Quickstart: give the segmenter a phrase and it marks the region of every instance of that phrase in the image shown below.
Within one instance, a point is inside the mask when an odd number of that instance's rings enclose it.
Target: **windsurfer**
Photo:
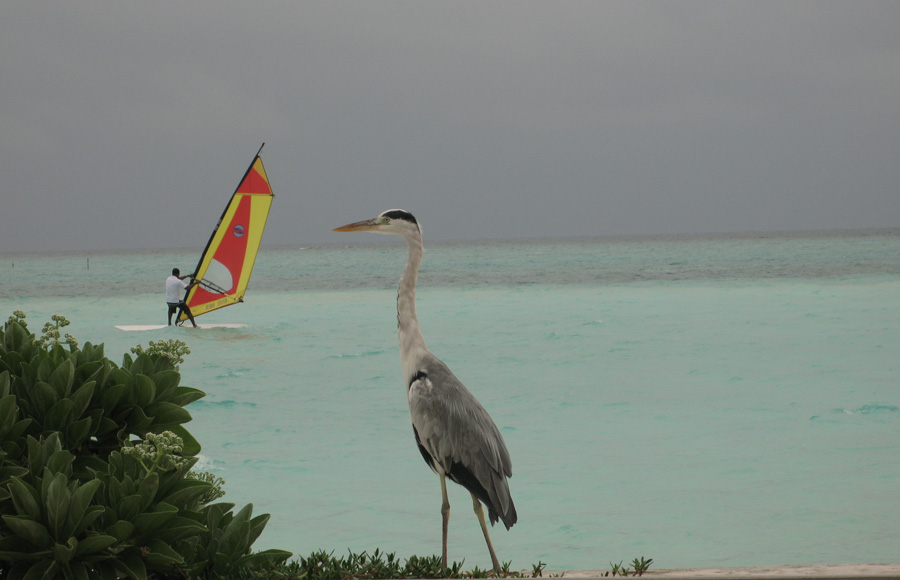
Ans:
[[[197,327],[193,314],[181,296],[181,290],[188,290],[197,283],[197,279],[192,279],[191,283],[184,283],[185,278],[194,278],[190,275],[181,276],[179,268],[173,268],[171,276],[166,279],[166,300],[168,308],[168,325],[172,325],[172,315],[179,311],[176,320],[176,325],[182,311],[186,314],[195,328]]]

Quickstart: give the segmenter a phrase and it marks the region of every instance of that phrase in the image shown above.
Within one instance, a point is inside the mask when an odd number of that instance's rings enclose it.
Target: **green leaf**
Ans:
[[[171,394],[173,394],[180,381],[180,375],[177,371],[171,370],[156,372],[152,377],[156,387],[156,400],[168,400]]]
[[[106,388],[100,397],[100,403],[103,408],[104,412],[107,416],[111,415],[116,408],[122,403],[130,389],[126,384],[116,384]]]
[[[12,427],[15,422],[18,409],[17,398],[15,395],[8,394],[0,398],[0,437],[4,436]],[[2,374],[8,376],[8,371]]]
[[[20,439],[29,427],[35,422],[30,418],[26,418],[14,424],[7,434],[9,438],[16,439]]]
[[[65,433],[67,443],[67,447],[74,449],[79,447],[89,438],[92,424],[92,420],[90,417],[86,417],[70,424]]]
[[[25,560],[29,560],[33,558],[32,552],[35,548],[30,544],[17,536],[7,533],[0,540],[0,562],[15,562]]]
[[[154,421],[146,415],[141,407],[135,405],[129,415],[127,428],[133,433],[143,437]]]
[[[59,397],[54,389],[47,382],[38,382],[28,391],[28,395],[32,403],[36,415],[43,416],[57,402]]]
[[[27,516],[37,520],[40,516],[39,493],[32,487],[17,477],[10,480],[9,487],[14,506],[18,515]]]
[[[25,374],[23,367],[28,366],[25,358],[20,353],[12,351],[6,351],[0,358],[0,364],[2,369],[11,373],[11,376],[19,375],[23,378]],[[11,382],[10,385],[10,393],[18,395],[16,385]],[[30,386],[35,381],[31,380],[26,386]]]
[[[44,357],[40,359],[40,360],[36,368],[36,377],[38,381],[44,382],[48,382],[53,369],[52,370],[53,361],[48,357]]]
[[[206,519],[206,525],[211,531],[216,530],[220,527],[220,524],[225,517],[234,508],[235,504],[227,502],[219,502],[221,503],[210,504],[205,507],[203,511]]]
[[[140,481],[137,492],[142,498],[142,509],[146,509],[154,500],[159,489],[160,485],[158,472],[154,472],[147,475],[144,479]]]
[[[44,431],[64,431],[70,425],[74,418],[74,405],[70,399],[65,398],[58,401],[49,409],[44,417],[43,423]]]
[[[140,374],[149,375],[153,374],[155,365],[152,359],[148,354],[144,353],[137,356],[129,370],[132,375],[136,375]]]
[[[112,561],[113,566],[120,572],[126,576],[134,580],[147,580],[147,574],[145,565],[138,549],[132,548],[121,553],[118,558]]]
[[[44,498],[44,502],[46,511],[46,520],[48,524],[50,533],[56,538],[60,538],[64,536],[68,537],[68,532],[65,528],[65,521],[67,516],[72,495],[67,486],[68,480],[66,476],[60,473],[53,475],[49,485],[46,488],[46,494]]]
[[[242,558],[240,562],[242,570],[258,570],[265,567],[270,567],[281,564],[291,557],[293,554],[287,551],[276,549],[267,550],[247,555]]]
[[[59,473],[69,476],[72,472],[72,467],[75,457],[69,450],[60,450],[51,454],[47,460],[45,468],[52,473]]]
[[[148,563],[154,567],[163,567],[184,563],[184,558],[164,541],[157,539],[153,539],[148,542],[146,546],[149,550],[145,557]]]
[[[17,465],[7,465],[0,468],[0,481],[4,481],[11,478],[16,477],[21,477],[28,475],[29,471],[25,468]]]
[[[49,382],[60,398],[67,397],[70,393],[73,384],[75,368],[71,360],[65,360],[55,369],[49,378]]]
[[[229,570],[233,568],[233,560],[230,556],[217,551],[213,557],[213,571],[219,575],[225,575]]]
[[[61,442],[59,438],[59,433],[54,432],[42,438],[41,444],[44,450],[45,456],[49,457],[51,455],[55,452],[62,450]]]
[[[39,561],[30,567],[28,571],[22,578],[22,580],[50,580],[56,577],[56,573],[59,566],[57,562],[53,560],[46,560],[42,561]]]
[[[137,406],[146,407],[152,403],[156,397],[156,386],[150,377],[144,374],[138,374],[135,378],[134,388],[135,392]]]
[[[118,423],[107,417],[103,416],[100,420],[97,430],[96,435],[99,437],[101,437],[112,434],[116,432],[118,428]]]
[[[180,424],[191,421],[192,417],[188,411],[176,404],[168,402],[157,402],[146,407],[148,415],[152,417],[157,425]]]
[[[116,477],[111,477],[106,481],[107,495],[112,505],[124,499],[129,494],[134,492],[126,489],[121,480]],[[110,474],[112,474],[114,470],[119,471],[117,463],[120,463],[121,458],[121,454],[116,452],[111,454],[109,458]]]
[[[163,502],[184,508],[190,509],[195,503],[211,486],[210,484],[199,480],[189,478],[178,481],[171,489],[169,495],[161,500]]]
[[[4,338],[4,346],[10,351],[17,351],[24,346],[30,346],[32,341],[31,339],[33,335],[16,322],[8,325],[6,331]]]
[[[81,539],[77,546],[76,555],[80,557],[87,556],[100,552],[119,542],[117,538],[111,535],[93,534],[85,537]]]
[[[258,552],[257,555],[266,557],[268,559],[273,563],[279,563],[284,561],[290,558],[294,554],[291,552],[279,549],[269,549]]]
[[[176,516],[169,521],[164,529],[158,530],[155,536],[168,542],[175,542],[184,538],[201,535],[205,533],[207,529],[203,525],[196,521],[186,517]]]
[[[111,560],[105,560],[92,563],[92,577],[88,580],[120,580],[119,573],[112,563],[114,561],[110,559]]]
[[[28,453],[27,465],[32,475],[37,476],[42,472],[46,462],[46,456],[43,447],[39,441],[33,437],[29,435],[26,440]]]
[[[93,479],[85,483],[76,489],[72,493],[66,521],[66,528],[70,534],[78,534],[77,530],[81,525],[82,521],[95,494],[103,483],[98,479]]]
[[[31,359],[31,355],[27,353],[26,358],[13,353],[8,353],[6,358],[14,358],[18,356],[17,362],[21,381],[15,381],[19,384],[11,384],[12,393],[17,395],[21,399],[28,395],[28,391],[38,382],[36,369],[27,362]]]
[[[142,513],[133,518],[136,529],[139,535],[148,535],[152,534],[167,524],[178,512],[178,508],[169,504],[161,503],[156,506],[154,511]]]
[[[92,575],[85,564],[78,562],[74,562],[69,565],[68,577],[72,580],[92,580]]]
[[[102,382],[103,370],[107,365],[101,360],[90,360],[88,355],[83,348],[80,354],[82,355],[75,370],[76,380],[80,380],[85,384],[89,381],[95,381]]]
[[[54,544],[53,551],[54,559],[59,562],[65,564],[71,561],[75,554],[78,543],[77,539],[73,538],[69,538],[67,543],[65,545],[58,543]]]
[[[138,494],[133,494],[124,498],[119,502],[118,509],[118,514],[120,519],[128,521],[134,521],[135,517],[141,512],[142,497]]]
[[[250,520],[249,542],[248,547],[256,541],[266,526],[270,518],[270,514],[263,514]]]
[[[132,522],[124,520],[119,520],[104,530],[105,533],[115,538],[117,542],[123,542],[132,536],[135,530],[135,526]]]
[[[206,393],[198,389],[184,386],[180,386],[175,389],[170,401],[180,406],[185,406],[192,402],[204,397],[205,397]]]
[[[50,535],[46,527],[35,521],[24,516],[19,516],[3,515],[2,519],[13,533],[35,547],[43,549],[48,549],[52,543]]]
[[[97,519],[107,512],[107,507],[99,505],[94,505],[87,508],[81,520],[73,530],[72,535],[79,537],[88,529],[92,526]]]
[[[233,558],[243,555],[249,547],[250,529],[249,517],[252,512],[252,504],[248,504],[239,511],[225,529],[220,541],[219,548],[219,552]]]
[[[60,399],[49,409],[44,417],[44,431],[65,431],[68,426],[73,423],[75,411],[75,406],[70,399]]]
[[[83,384],[71,394],[70,400],[72,400],[74,407],[75,419],[80,418],[88,407],[92,399],[96,384],[95,380]]]

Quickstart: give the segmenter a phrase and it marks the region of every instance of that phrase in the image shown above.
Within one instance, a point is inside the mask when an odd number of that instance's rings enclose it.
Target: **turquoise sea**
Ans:
[[[426,341],[482,402],[502,431],[513,460],[512,491],[520,521],[510,530],[491,528],[498,556],[520,570],[541,561],[551,569],[601,568],[644,555],[656,569],[709,566],[899,562],[900,528],[900,230],[749,235],[531,240],[429,244],[419,281],[418,314]],[[205,390],[208,396],[188,407],[195,419],[187,426],[203,445],[203,466],[226,479],[227,500],[273,516],[256,548],[278,547],[304,556],[317,549],[396,552],[399,557],[440,553],[440,484],[421,459],[410,428],[397,346],[394,292],[407,255],[402,240],[336,235],[335,246],[263,249],[245,303],[206,315],[203,322],[247,322],[247,329],[119,331],[113,325],[165,323],[164,280],[173,266],[190,272],[198,259],[197,250],[108,253],[0,254],[0,317],[24,309],[34,330],[56,312],[73,321],[66,330],[83,342],[105,343],[107,356],[117,361],[134,345],[165,338],[182,338],[193,351],[182,366],[182,383]],[[467,492],[451,486],[450,558],[484,568],[490,564]]]

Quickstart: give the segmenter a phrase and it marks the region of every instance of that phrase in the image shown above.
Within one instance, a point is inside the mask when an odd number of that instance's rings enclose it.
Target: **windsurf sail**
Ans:
[[[243,301],[260,245],[269,212],[274,196],[260,155],[265,143],[263,143],[240,182],[215,227],[193,275],[200,283],[190,289],[185,301],[195,317]],[[181,312],[179,320],[186,320],[187,316]]]

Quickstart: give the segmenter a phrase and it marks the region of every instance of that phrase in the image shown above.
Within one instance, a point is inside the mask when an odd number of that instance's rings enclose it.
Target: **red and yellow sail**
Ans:
[[[274,196],[260,156],[261,147],[231,198],[216,227],[193,275],[200,282],[189,291],[185,301],[195,317],[213,310],[241,302],[246,291],[261,241],[269,212]],[[179,320],[186,320],[186,315],[182,312]]]

